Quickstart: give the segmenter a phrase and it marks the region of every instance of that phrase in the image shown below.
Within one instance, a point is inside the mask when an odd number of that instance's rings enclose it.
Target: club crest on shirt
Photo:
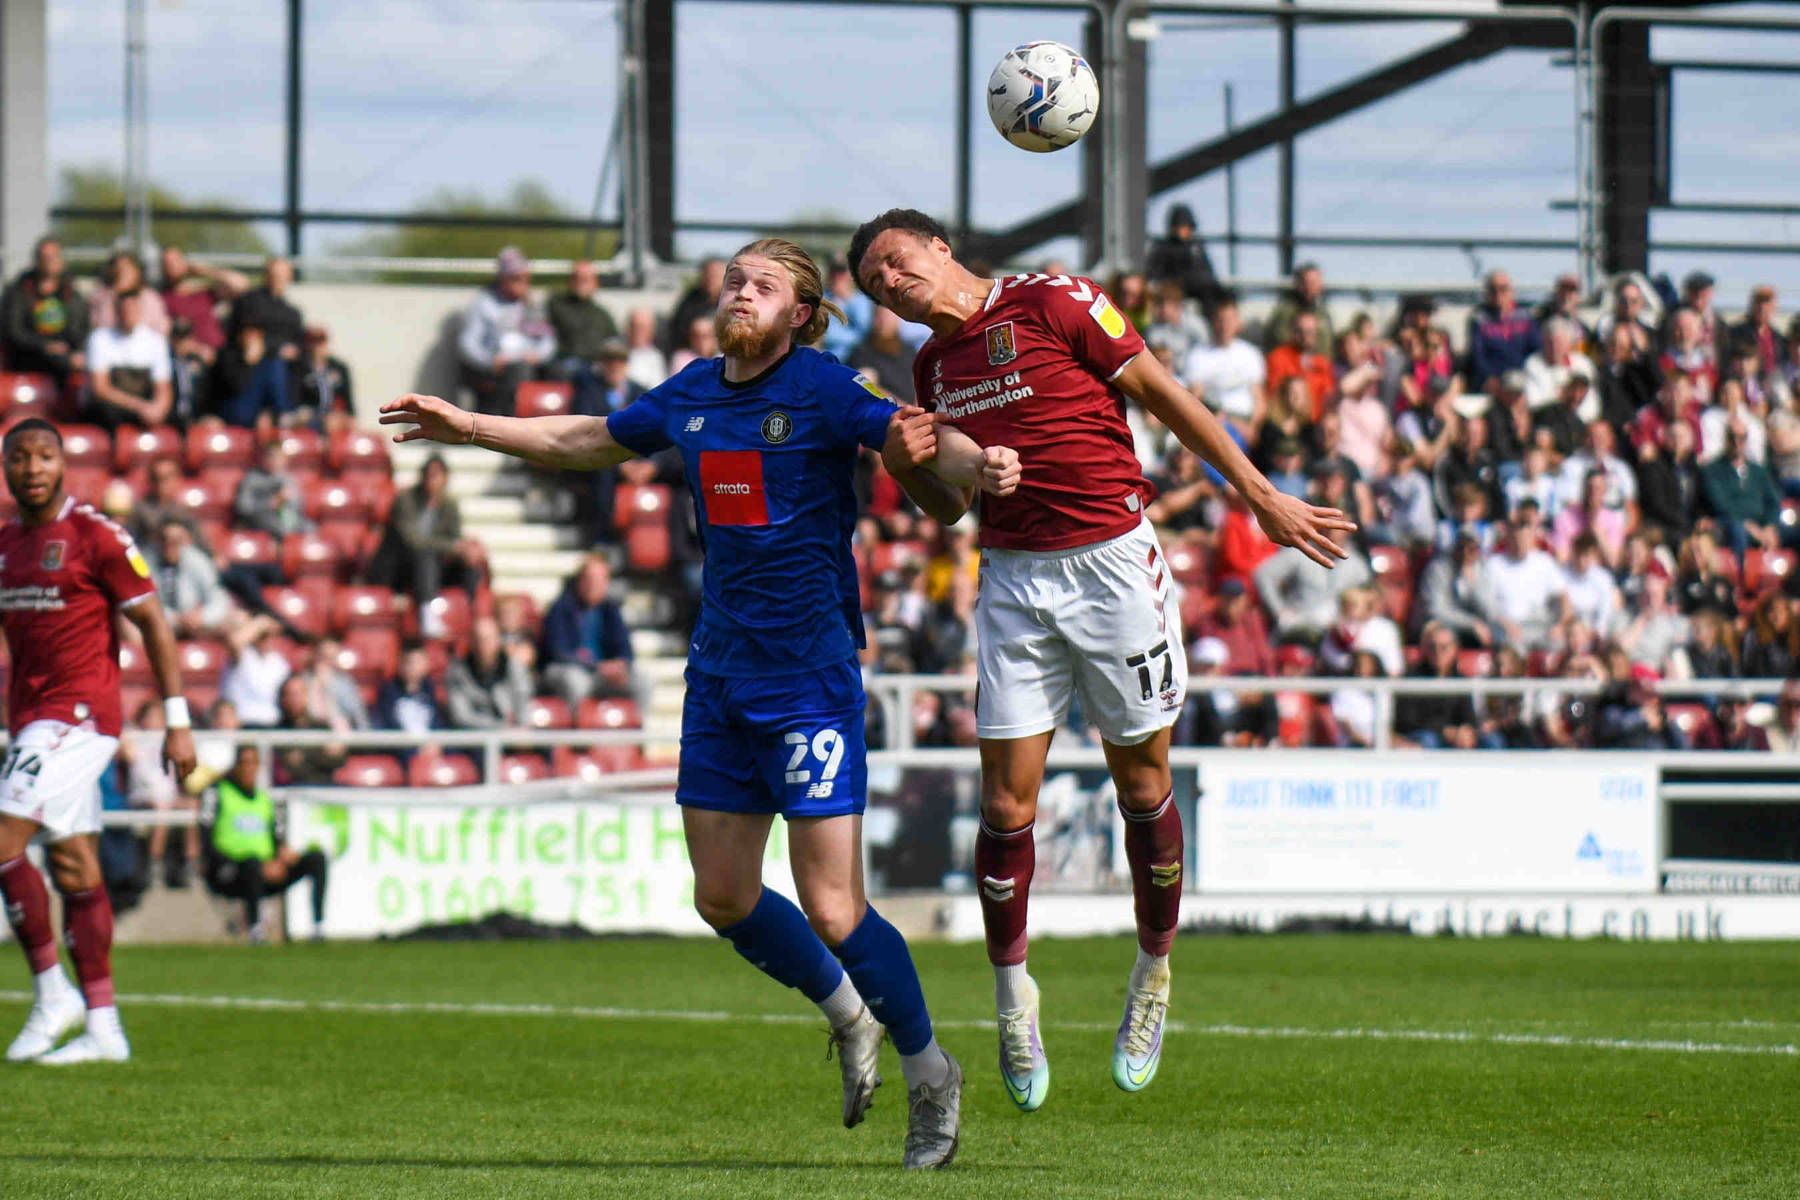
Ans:
[[[52,571],[60,569],[64,562],[66,547],[66,542],[61,540],[54,540],[45,544],[40,566],[43,571]]]
[[[1012,362],[1016,357],[1016,344],[1013,323],[1009,321],[990,327],[985,331],[989,365],[998,366]]]
[[[777,410],[769,413],[762,422],[761,433],[765,441],[771,444],[779,444],[787,440],[793,431],[793,424],[789,415],[782,411]]]

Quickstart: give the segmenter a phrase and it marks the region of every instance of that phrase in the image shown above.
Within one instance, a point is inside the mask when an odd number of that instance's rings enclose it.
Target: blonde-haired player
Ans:
[[[857,514],[851,478],[860,449],[889,450],[933,436],[928,415],[907,417],[855,372],[811,348],[836,308],[823,299],[819,269],[801,247],[772,237],[747,244],[729,262],[714,322],[723,358],[697,361],[610,417],[558,416],[521,419],[469,414],[435,397],[407,396],[384,407],[381,422],[417,425],[397,438],[477,444],[556,468],[600,468],[673,446],[681,452],[706,551],[701,607],[689,652],[677,800],[682,805],[698,912],[753,965],[821,1006],[842,1061],[844,1124],[857,1124],[871,1103],[883,1025],[900,1051],[909,1094],[905,1166],[943,1167],[956,1153],[962,1070],[938,1045],[905,940],[865,900],[860,826],[865,800],[864,694],[857,658],[863,627],[851,541]],[[940,505],[977,486],[1000,495],[1018,484],[1017,456],[942,429],[935,431],[935,474],[907,476],[926,504]],[[762,884],[763,848],[775,814],[787,819],[799,907]]]

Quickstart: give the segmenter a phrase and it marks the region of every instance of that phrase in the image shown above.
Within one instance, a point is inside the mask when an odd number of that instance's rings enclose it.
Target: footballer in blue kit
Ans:
[[[702,602],[689,651],[677,798],[681,804],[722,811],[779,813],[792,818],[861,813],[865,802],[864,693],[856,655],[864,640],[857,573],[849,545],[858,512],[851,476],[860,447],[881,451],[897,407],[853,371],[814,349],[796,346],[755,378],[733,383],[715,360],[700,360],[606,421],[613,440],[643,456],[674,446],[682,454],[706,556]]]
[[[942,1167],[953,1159],[960,1139],[961,1066],[938,1045],[905,939],[868,902],[863,890],[861,825],[866,796],[865,699],[857,653],[863,644],[863,620],[851,544],[857,513],[851,478],[863,450],[878,451],[907,494],[934,516],[961,516],[976,489],[1003,496],[1017,488],[1021,466],[1010,448],[980,446],[919,408],[898,408],[860,375],[812,348],[837,308],[824,298],[819,268],[800,246],[771,237],[746,245],[729,263],[714,322],[724,357],[695,363],[610,417],[552,416],[520,419],[468,413],[437,397],[409,395],[382,407],[381,423],[411,425],[395,439],[476,444],[555,468],[596,469],[674,446],[683,457],[705,551],[701,604],[689,652],[677,790],[700,915],[751,964],[817,1003],[831,1027],[831,1049],[840,1059],[845,1127],[861,1122],[880,1083],[879,1045],[888,1036],[898,1050],[908,1089],[907,1167]],[[761,884],[762,856],[774,816],[786,818],[798,905]]]

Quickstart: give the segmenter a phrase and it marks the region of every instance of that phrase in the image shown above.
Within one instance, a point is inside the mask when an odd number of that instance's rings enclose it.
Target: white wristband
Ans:
[[[178,696],[164,699],[163,706],[166,727],[170,729],[186,729],[191,727],[191,718],[188,703],[184,697]]]

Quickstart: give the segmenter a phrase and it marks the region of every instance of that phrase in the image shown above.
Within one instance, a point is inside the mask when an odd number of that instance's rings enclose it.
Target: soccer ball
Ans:
[[[1095,120],[1100,100],[1098,81],[1092,68],[1077,52],[1065,45],[1050,41],[1034,41],[1007,51],[990,76],[987,99],[989,114],[998,132],[1014,145],[1032,152],[1050,152],[1073,144],[1087,132]]]

